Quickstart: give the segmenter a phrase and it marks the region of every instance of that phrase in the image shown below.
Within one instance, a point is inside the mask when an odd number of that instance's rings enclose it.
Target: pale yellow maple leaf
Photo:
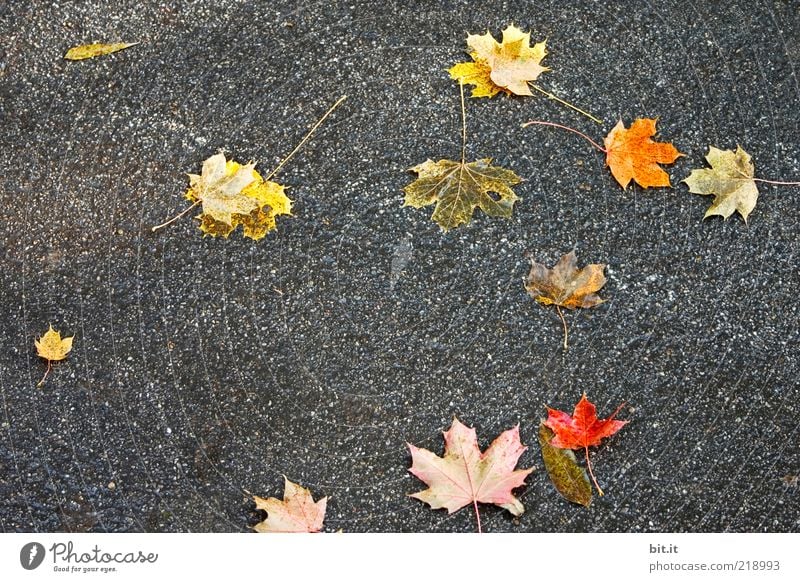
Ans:
[[[706,212],[704,218],[714,215],[718,215],[728,219],[735,211],[740,214],[746,222],[749,215],[756,205],[758,197],[758,191],[754,178],[755,169],[750,155],[738,145],[736,151],[724,150],[709,146],[709,152],[705,157],[711,167],[710,169],[694,169],[684,181],[688,186],[691,193],[715,196],[714,200]]]
[[[549,69],[540,64],[546,54],[546,40],[530,47],[530,33],[524,33],[513,24],[504,29],[502,43],[498,43],[489,31],[483,35],[468,35],[467,42],[472,62],[458,63],[448,71],[452,78],[464,84],[474,85],[471,97],[491,97],[502,91],[509,94],[522,95],[532,95],[528,83],[537,79],[541,74]]]
[[[202,203],[203,212],[197,217],[200,222],[200,228],[206,235],[226,237],[241,224],[244,236],[258,241],[276,227],[276,215],[291,215],[291,201],[285,194],[285,187],[275,182],[265,181],[255,169],[255,163],[242,165],[234,161],[228,161],[223,153],[218,153],[207,159],[203,164],[201,175],[189,174],[190,186],[185,198],[195,203]]]

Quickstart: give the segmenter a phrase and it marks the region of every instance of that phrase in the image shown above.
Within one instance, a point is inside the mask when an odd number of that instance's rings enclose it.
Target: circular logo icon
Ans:
[[[20,552],[20,562],[23,568],[27,570],[33,570],[40,566],[45,557],[45,549],[43,545],[37,542],[30,542],[23,546]]]

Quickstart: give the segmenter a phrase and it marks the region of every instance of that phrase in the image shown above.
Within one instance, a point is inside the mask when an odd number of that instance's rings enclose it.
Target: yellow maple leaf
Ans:
[[[53,329],[51,324],[48,331],[42,336],[34,342],[37,351],[37,355],[48,360],[48,365],[44,375],[38,385],[42,385],[51,368],[52,362],[63,360],[71,350],[74,336],[61,338],[60,332]]]
[[[133,43],[97,43],[81,45],[70,48],[65,55],[64,58],[68,60],[82,60],[104,55],[119,51],[133,46],[139,44],[137,41]]]
[[[201,175],[189,174],[190,186],[185,198],[193,202],[202,204],[203,212],[196,217],[200,220],[200,228],[206,235],[226,237],[241,224],[244,236],[258,241],[276,227],[276,215],[291,215],[291,201],[285,194],[285,187],[275,182],[265,181],[255,169],[255,163],[242,165],[232,160],[228,161],[223,153],[218,153],[206,160],[203,165]]]
[[[492,97],[501,91],[508,94],[525,95],[533,95],[527,82],[536,80],[540,74],[550,69],[541,65],[541,61],[546,55],[546,40],[530,47],[530,33],[524,33],[513,24],[504,29],[502,43],[498,43],[489,31],[483,35],[468,35],[467,42],[472,62],[458,63],[448,71],[452,78],[464,84],[474,85],[471,97]]]

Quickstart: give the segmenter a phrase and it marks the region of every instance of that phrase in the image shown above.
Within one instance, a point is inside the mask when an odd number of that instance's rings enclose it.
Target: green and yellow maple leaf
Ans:
[[[536,80],[540,74],[550,69],[541,65],[541,61],[546,55],[546,40],[530,47],[530,33],[524,33],[513,24],[504,29],[502,43],[498,43],[489,31],[483,35],[467,35],[468,52],[474,61],[458,63],[448,71],[452,79],[464,84],[474,85],[471,97],[492,97],[501,92],[518,95],[533,95],[527,82]]]
[[[476,207],[480,207],[488,216],[511,218],[514,203],[518,198],[511,187],[521,182],[521,178],[511,171],[503,168],[491,165],[491,158],[485,158],[469,163],[443,159],[436,162],[429,160],[410,169],[419,175],[416,180],[404,188],[405,196],[405,205],[417,208],[436,204],[432,218],[442,229],[446,231],[470,221]],[[497,196],[489,195],[494,192]]]
[[[218,153],[207,159],[203,164],[201,175],[189,174],[190,186],[185,198],[196,204],[201,202],[203,211],[197,218],[200,222],[200,228],[206,235],[226,237],[240,225],[243,227],[243,235],[254,240],[259,240],[276,227],[276,215],[291,215],[291,201],[286,195],[284,186],[272,181],[265,181],[255,169],[255,163],[243,165],[231,160],[226,160],[224,153]]]
[[[738,145],[736,150],[723,150],[709,146],[709,152],[705,157],[712,169],[694,169],[684,181],[688,186],[691,193],[716,196],[714,200],[706,212],[704,218],[714,215],[718,215],[728,219],[735,211],[740,214],[746,222],[751,211],[755,208],[758,196],[758,191],[754,178],[755,169],[750,155]]]

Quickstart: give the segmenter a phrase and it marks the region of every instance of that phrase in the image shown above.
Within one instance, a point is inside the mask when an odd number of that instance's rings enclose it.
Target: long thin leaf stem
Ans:
[[[528,127],[530,125],[543,125],[563,129],[581,136],[597,149],[606,154],[607,150],[583,133],[573,128],[556,123],[544,121],[534,120],[522,124],[522,128]]]
[[[766,183],[776,185],[789,185],[800,186],[800,181],[793,182],[785,181],[777,181],[765,179],[757,178],[749,178],[754,181]]]
[[[602,124],[602,120],[595,117],[587,112],[547,91],[546,91],[534,84],[530,84],[531,87],[548,97],[548,98],[556,101],[584,115],[599,124]]]
[[[152,227],[150,231],[154,232],[158,230],[171,224],[184,216],[201,203],[201,200],[196,200],[192,205],[188,207],[177,215],[163,223],[159,225]]]
[[[347,97],[347,95],[341,96],[315,124],[293,150],[279,163],[277,167],[268,174],[264,181],[268,181],[278,173],[282,168],[302,147],[325,120]]]
[[[584,447],[585,449],[585,453],[587,464],[587,466],[593,482],[598,492],[599,496],[603,496],[604,494],[597,481],[593,472],[590,460],[589,455],[588,447]]]
[[[560,306],[556,305],[556,309],[558,314],[561,319],[563,325],[564,333],[564,340],[563,344],[565,352],[568,348],[568,330],[566,322],[562,312]]]
[[[477,500],[473,498],[473,504],[476,516],[478,529],[478,533],[482,533],[482,529],[480,516],[478,506]]]
[[[462,121],[462,141],[461,162],[463,166],[465,163],[466,154],[467,132],[465,102],[463,82],[459,82],[460,92],[461,107]]]

